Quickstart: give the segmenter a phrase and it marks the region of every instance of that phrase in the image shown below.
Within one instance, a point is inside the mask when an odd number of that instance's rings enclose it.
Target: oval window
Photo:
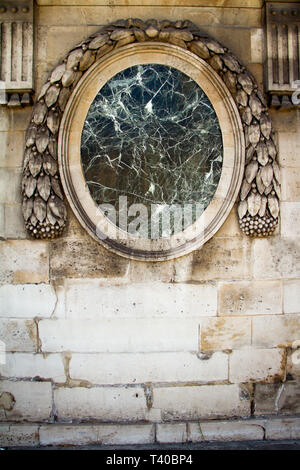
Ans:
[[[83,173],[92,198],[96,203],[118,227],[132,234],[151,239],[169,237],[185,229],[199,218],[212,200],[217,188],[221,175],[223,155],[222,135],[217,116],[210,101],[198,84],[187,75],[172,67],[158,64],[145,64],[127,68],[109,80],[97,94],[89,109],[82,132],[81,147],[81,156]],[[128,217],[121,212],[126,202]]]
[[[222,81],[207,63],[190,53],[175,46],[149,43],[131,45],[111,53],[92,67],[78,84],[69,101],[60,127],[59,144],[59,162],[65,192],[77,217],[90,234],[106,247],[124,256],[147,260],[163,260],[183,255],[202,245],[216,232],[228,215],[235,201],[243,173],[244,163],[244,145],[243,130],[238,111],[232,97]]]

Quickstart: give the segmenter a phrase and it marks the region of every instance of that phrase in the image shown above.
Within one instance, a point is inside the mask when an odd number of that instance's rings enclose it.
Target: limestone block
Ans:
[[[253,243],[253,257],[254,261],[253,266],[253,272],[254,278],[262,279],[267,278],[295,278],[300,277],[300,242],[299,238],[285,238],[285,239],[273,236],[268,239],[256,239]],[[297,231],[297,227],[293,227]]]
[[[247,70],[252,74],[255,79],[259,89],[262,90],[264,89],[264,69],[262,64],[258,63],[248,63],[247,66]]]
[[[32,107],[30,106],[26,106],[22,108],[11,109],[11,120],[12,126],[11,124],[10,129],[13,128],[15,132],[16,131],[23,131],[24,134],[27,131],[28,125],[30,121],[32,112]]]
[[[6,353],[6,363],[3,365],[0,364],[0,375],[4,377],[25,378],[34,378],[36,377],[44,379],[51,379],[56,383],[62,383],[66,380],[63,362],[62,358],[60,354],[52,354],[45,356],[41,354],[19,353]]]
[[[1,150],[0,157],[0,168],[21,168],[23,164],[24,140],[24,132],[19,130],[13,130],[9,131],[0,131],[0,146]]]
[[[288,237],[292,240],[296,238],[296,237],[300,238],[300,202],[281,202],[281,233],[282,237]]]
[[[102,387],[92,388],[76,387],[74,388],[59,388],[54,391],[54,401],[57,411],[59,420],[79,419],[84,420],[119,421],[137,421],[145,419],[147,412],[146,400],[144,390],[140,387],[129,388],[113,387]]]
[[[277,398],[276,406],[278,407],[278,411],[283,414],[298,414],[300,411],[300,382],[296,380],[292,381],[287,381],[284,386],[280,394]]]
[[[227,421],[207,422],[189,423],[189,439],[191,442],[212,441],[233,441],[256,440],[260,440],[264,438],[264,431],[261,425],[258,424],[254,421],[249,421]]]
[[[166,352],[158,354],[157,353],[115,354],[73,354],[70,363],[70,375],[72,379],[86,380],[94,384],[127,384],[155,382],[205,382],[228,379],[228,358],[227,354],[219,353],[214,353],[211,357],[203,359],[195,353],[172,353]]]
[[[237,26],[235,25],[244,26],[248,28],[255,28],[261,26],[261,12],[258,10],[261,8],[261,4],[257,1],[246,0],[243,4],[246,10],[240,8],[240,1],[231,1],[225,5],[229,8],[216,8],[219,7],[224,7],[224,2],[217,0],[217,2],[211,1],[212,6],[214,6],[213,14],[217,14],[220,19],[218,22],[220,24]],[[199,20],[201,25],[201,9],[199,12]],[[197,2],[197,6],[199,6],[199,2]],[[209,3],[205,2],[206,6]]]
[[[0,110],[0,131],[7,131],[15,133],[15,132],[22,131],[24,132],[27,128],[29,123],[32,111],[32,107],[31,106],[12,108],[8,109],[7,107],[2,107],[1,105]],[[14,158],[22,158],[23,152],[22,151],[22,155]]]
[[[156,439],[158,443],[183,443],[187,441],[187,423],[176,423],[174,424],[157,424]]]
[[[65,301],[65,291],[64,280],[59,280],[52,282],[52,285],[55,290],[56,298],[56,302],[51,318],[65,318],[66,314],[65,315],[66,310]]]
[[[300,201],[300,183],[299,168],[286,168],[284,166],[281,170],[281,201],[286,201],[291,202]]]
[[[227,316],[275,314],[282,314],[282,304],[281,281],[240,281],[242,282],[226,283],[222,283],[219,288],[219,314]]]
[[[130,260],[129,266],[128,277],[130,281],[134,283],[143,282],[174,282],[177,270],[176,271],[176,266],[181,265],[183,260],[184,260],[188,257],[183,257],[180,259],[161,262],[153,262],[141,263],[140,261]],[[189,265],[186,269],[186,275],[183,280],[190,279],[190,271],[191,269]]]
[[[153,393],[154,397],[153,404],[153,408],[160,409],[162,414],[163,419],[168,420],[189,419],[196,420],[200,418],[212,418],[230,416],[248,416],[250,413],[250,400],[249,395],[240,389],[238,385],[205,385],[201,386],[169,387],[154,388]]]
[[[51,64],[47,64],[47,34],[48,28],[44,26],[40,25],[36,25],[36,41],[39,45],[37,52],[36,50],[35,69],[35,86],[37,93],[40,93],[42,87],[49,77],[52,71]],[[57,64],[61,58],[61,57],[57,58]]]
[[[286,372],[287,380],[294,380],[300,382],[300,354],[299,341],[295,342],[290,350],[287,350],[286,367]]]
[[[277,413],[288,414],[295,414],[299,413],[300,409],[299,401],[300,397],[300,385],[299,380],[289,380],[284,383],[274,384],[257,384],[255,390],[255,412],[257,415]]]
[[[66,17],[67,19],[67,26],[75,26],[79,24],[85,24],[86,22],[83,8],[79,8],[73,5],[66,5],[66,2],[60,2],[59,8],[39,8],[39,24],[45,26],[53,26],[62,25],[66,26]],[[86,1],[85,4],[89,4]],[[97,9],[97,7],[94,8]]]
[[[202,351],[217,350],[222,350],[246,347],[251,344],[251,318],[241,318],[220,317],[216,318],[210,318],[201,321],[200,334],[200,348]]]
[[[153,283],[107,286],[98,281],[86,281],[69,282],[66,294],[67,318],[154,318],[198,318],[204,316],[215,316],[217,311],[217,291],[216,287],[209,285],[186,284],[174,283],[170,284],[154,282]]]
[[[284,313],[300,313],[300,280],[285,280],[283,286],[283,303]]]
[[[128,276],[129,280],[134,283],[151,282],[186,282],[191,280],[193,254],[192,253],[176,259],[162,262],[153,262],[141,263],[140,261],[130,260]]]
[[[273,414],[277,412],[276,406],[276,402],[277,398],[281,393],[283,388],[283,384],[279,383],[257,383],[255,386],[254,396],[255,410],[255,415],[264,415]]]
[[[73,213],[69,206],[67,206],[68,213],[67,218],[67,225],[64,234],[65,237],[78,239],[79,238],[88,238],[90,237],[88,233],[81,225]],[[67,201],[64,202],[67,203]]]
[[[293,130],[293,127],[286,130],[286,132],[278,132],[279,157],[279,162],[282,167],[294,167],[299,168],[300,164],[299,159],[300,146],[299,125],[299,120],[297,121],[293,112],[290,118],[294,118],[292,122],[290,122],[290,126],[298,126],[297,129]],[[280,122],[284,122],[285,119],[282,117]]]
[[[62,424],[56,425],[42,425],[40,429],[40,445],[44,446],[55,445],[82,445],[101,444],[103,445],[146,444],[154,442],[154,428],[151,424],[113,425],[92,425],[88,424],[74,425],[66,425]]]
[[[52,278],[88,278],[123,277],[127,272],[127,268],[129,261],[106,250],[98,243],[91,238],[83,240],[57,240],[51,244],[51,248],[50,269]]]
[[[236,279],[249,277],[250,271],[250,265],[249,261],[250,253],[250,241],[244,238],[212,238],[200,249],[194,252],[192,278],[194,280]]]
[[[279,143],[279,156],[281,160],[281,153],[284,161],[288,161],[290,158],[283,155],[288,153],[295,154],[295,144],[299,142],[299,125],[300,115],[299,111],[296,107],[291,109],[281,109],[279,113],[275,108],[274,110],[270,109],[270,116],[272,123],[272,127],[277,134]],[[286,164],[283,166],[293,166],[295,165]],[[291,134],[295,134],[292,137]],[[295,166],[299,166],[299,164]]]
[[[278,378],[283,379],[284,371],[282,365],[283,355],[283,351],[279,349],[247,349],[243,350],[236,350],[231,353],[229,360],[229,381],[236,383],[246,382],[269,381],[278,380]]]
[[[253,317],[252,324],[252,341],[254,346],[259,348],[287,347],[291,346],[294,341],[299,340],[300,322],[300,314],[286,314],[281,316],[269,316]]]
[[[0,283],[8,283],[10,282],[19,284],[34,283],[41,283],[48,282],[49,275],[48,246],[47,242],[22,240],[18,241],[0,241],[0,256],[1,260],[0,269]]]
[[[10,129],[10,111],[7,107],[1,106],[0,109],[0,131],[3,132],[3,131],[6,132]],[[3,134],[1,138],[1,143],[6,142],[6,135]]]
[[[0,202],[5,203],[12,204],[21,203],[21,180],[22,170],[17,168],[0,168]]]
[[[5,407],[6,418],[0,418],[0,420],[5,419],[11,421],[43,421],[50,418],[52,406],[52,399],[51,384],[48,382],[24,382],[20,381],[16,382],[9,381],[0,381],[0,396],[4,394],[10,398],[10,402],[6,401],[4,405]]]
[[[234,33],[232,35],[232,29],[224,26],[223,20],[224,16],[224,9],[217,9],[217,12],[221,13],[221,24],[214,24],[215,20],[208,23],[203,27],[201,26],[201,30],[220,42],[223,45],[227,47],[238,57],[242,57],[245,64],[251,62],[251,47],[250,38],[251,30],[248,28],[239,27],[242,23],[230,23],[236,26]],[[199,8],[199,12],[195,11],[195,17],[192,21],[198,25],[203,25],[202,16]],[[240,17],[239,13],[235,10],[231,10],[232,14],[231,21],[235,18]],[[245,50],[245,45],[247,46]],[[229,21],[228,17],[227,21]]]
[[[255,28],[251,29],[251,62],[254,63],[263,63],[264,58],[263,54],[264,50],[264,29],[262,28]]]
[[[265,425],[266,439],[270,439],[274,440],[279,439],[300,439],[300,418],[293,418],[289,419],[281,418],[282,419],[266,420]]]
[[[4,204],[0,204],[0,240],[5,238],[5,206]]]
[[[236,0],[232,0],[226,3],[226,8],[217,8],[224,5],[224,1],[210,1],[200,2],[196,0],[189,1],[186,7],[183,2],[176,2],[169,0],[150,0],[143,1],[143,4],[136,2],[128,4],[125,0],[118,1],[118,4],[122,9],[122,18],[135,17],[143,19],[148,19],[153,17],[153,6],[156,7],[155,12],[155,18],[162,19],[178,20],[179,17],[191,20],[197,24],[204,25],[219,24],[252,27],[258,27],[261,23],[261,1],[247,0],[243,2],[243,9],[240,8],[240,2]],[[68,25],[77,25],[79,20],[81,24],[95,25],[104,24],[120,19],[120,10],[117,8],[113,8],[110,2],[106,0],[99,7],[99,3],[92,0],[87,1],[83,4],[78,0],[72,1],[72,8],[62,6],[57,13],[54,8],[40,8],[40,23],[44,25],[66,25],[66,14],[68,18]],[[46,0],[38,0],[38,5],[50,5]],[[194,8],[201,6],[201,10]]]
[[[245,10],[246,14],[242,15],[242,11],[238,8],[240,4],[232,2],[225,5],[229,8],[217,8],[224,5],[224,3],[216,2],[203,2],[203,7],[198,1],[197,6],[201,6],[201,9],[190,8],[189,12],[194,15],[190,19],[196,23],[201,25],[216,26],[219,30],[224,25],[231,26],[229,25],[253,27],[259,26],[260,22],[258,12],[252,8]],[[252,7],[249,1],[242,6],[248,7]],[[216,39],[222,41],[219,35]],[[203,18],[202,10],[206,13]],[[227,37],[225,30],[224,33]],[[176,14],[174,18],[176,20]]]
[[[28,233],[26,231],[23,217],[21,204],[15,204],[11,205],[5,204],[5,239],[24,239],[28,237]]]
[[[45,41],[45,47],[43,51],[40,51],[41,56],[37,58],[37,63],[41,59],[46,59],[48,64],[54,66],[77,44],[88,36],[85,25],[80,24],[77,16],[76,26],[68,25],[66,28],[65,21],[63,25],[57,26],[57,22],[53,26],[48,25],[40,31],[40,40]],[[67,18],[70,14],[70,9],[68,8]],[[54,13],[57,18],[57,11]]]
[[[37,347],[37,332],[36,325],[33,320],[13,319],[15,320],[1,318],[0,321],[1,328],[0,329],[0,339],[5,343],[5,347],[6,351],[33,352],[35,352]]]
[[[109,319],[87,320],[83,319],[69,320],[58,319],[44,320],[39,321],[39,335],[42,345],[42,352],[57,352],[67,350],[78,352],[146,352],[169,351],[198,351],[198,324],[197,320],[174,319],[171,323],[169,319],[135,319]]]
[[[242,236],[242,232],[241,232],[238,220],[237,210],[236,206],[234,206],[229,215],[222,226],[220,228],[214,236],[215,237],[219,237],[223,238],[226,237],[240,237]]]
[[[0,445],[4,447],[14,446],[36,446],[39,444],[39,440],[38,436],[39,434],[38,429],[38,425],[28,424],[0,424]]]
[[[48,284],[21,284],[19,285],[8,284],[0,286],[0,317],[23,318],[27,318],[42,317],[49,318],[53,312],[57,298],[53,287]]]

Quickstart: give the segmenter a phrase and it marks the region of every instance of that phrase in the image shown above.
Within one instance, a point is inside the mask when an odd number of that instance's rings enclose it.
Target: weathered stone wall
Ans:
[[[300,365],[295,364],[293,342],[300,339],[300,109],[274,110],[270,113],[278,138],[282,180],[281,225],[270,239],[250,239],[241,234],[235,208],[221,229],[203,248],[177,260],[154,263],[127,260],[105,250],[83,230],[69,208],[68,225],[63,237],[54,241],[30,240],[23,227],[20,184],[25,130],[30,120],[31,107],[13,110],[2,107],[0,111],[0,338],[6,345],[6,362],[0,365],[0,445],[19,444],[125,443],[198,441],[205,439],[299,438],[299,421],[292,416],[300,412]],[[181,0],[176,7],[161,1],[155,6],[129,6],[125,3],[77,6],[75,0],[68,6],[57,6],[58,2],[38,0],[35,20],[36,88],[38,92],[54,66],[69,49],[94,32],[103,24],[126,17],[188,19],[232,50],[244,63],[263,88],[263,11],[259,1],[242,2],[245,8],[241,9],[236,1],[227,2],[228,6],[185,6]]]

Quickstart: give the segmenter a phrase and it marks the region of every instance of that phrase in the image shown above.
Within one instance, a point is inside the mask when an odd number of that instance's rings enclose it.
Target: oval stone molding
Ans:
[[[61,123],[58,144],[58,157],[60,172],[65,193],[75,214],[90,235],[113,251],[128,257],[150,260],[161,260],[173,258],[187,253],[202,245],[217,231],[228,215],[237,196],[244,170],[244,144],[243,129],[237,108],[229,92],[213,69],[204,61],[178,46],[151,42],[143,42],[138,44],[128,45],[116,50],[91,67],[83,80],[78,83],[67,104]],[[223,162],[220,180],[213,198],[203,214],[192,224],[184,230],[167,238],[152,239],[139,237],[123,231],[110,222],[98,209],[87,186],[82,169],[80,148],[82,131],[89,108],[98,92],[111,77],[130,66],[153,63],[166,65],[183,72],[195,81],[203,90],[214,107],[221,128],[223,141]]]
[[[108,25],[72,49],[62,61],[52,72],[43,87],[34,106],[31,121],[27,131],[22,185],[23,199],[23,213],[27,230],[35,238],[55,238],[61,234],[66,224],[67,214],[60,177],[67,197],[79,220],[91,235],[110,249],[122,255],[140,259],[159,260],[180,256],[195,249],[205,242],[217,231],[228,215],[240,190],[238,212],[241,230],[247,235],[263,237],[272,234],[278,222],[280,185],[276,146],[266,103],[253,77],[232,53],[216,41],[203,35],[190,21],[166,21],[129,19],[118,21]],[[89,210],[87,191],[80,177],[70,170],[69,155],[74,155],[79,163],[80,139],[74,137],[82,131],[73,119],[81,114],[81,123],[96,93],[109,78],[110,67],[116,71],[121,70],[118,63],[124,68],[151,59],[152,53],[161,64],[168,60],[196,81],[206,92],[216,111],[222,131],[225,158],[220,182],[214,199],[200,218],[197,227],[193,227],[194,233],[185,234],[185,239],[174,240],[166,246],[163,241],[148,240],[146,250],[142,241],[129,239],[121,246],[114,238],[99,239],[94,228],[99,222]],[[73,131],[72,152],[69,143],[69,133]],[[80,183],[75,192],[73,178]]]

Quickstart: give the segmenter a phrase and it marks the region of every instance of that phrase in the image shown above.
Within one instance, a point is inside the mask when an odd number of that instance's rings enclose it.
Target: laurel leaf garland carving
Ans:
[[[59,198],[63,200],[63,194],[61,186],[59,180],[54,177],[51,177],[51,186],[54,192]]]
[[[36,146],[39,153],[42,154],[46,149],[48,145],[49,139],[49,131],[45,128],[41,126],[37,132],[36,139]]]
[[[27,221],[32,214],[33,206],[33,199],[31,198],[24,198],[23,201],[22,206],[22,210],[25,221]]]
[[[261,142],[257,145],[256,149],[257,157],[258,162],[263,166],[264,166],[268,163],[269,159],[268,150],[267,145]]]
[[[33,208],[34,214],[39,222],[43,222],[46,216],[46,205],[42,198],[38,196],[38,197],[35,198],[33,204]]]
[[[246,166],[245,173],[245,177],[248,183],[251,183],[256,176],[257,174],[259,165],[258,165],[257,161],[252,161]]]
[[[248,198],[247,202],[248,204],[248,211],[251,216],[255,216],[258,213],[261,206],[261,198],[260,194],[252,192]]]
[[[248,209],[248,205],[246,200],[242,201],[241,201],[238,206],[238,214],[240,219],[242,219],[245,215],[246,214]]]
[[[271,164],[269,164],[261,168],[261,177],[262,181],[266,187],[269,187],[271,185],[273,177],[273,169]]]
[[[46,201],[47,201],[50,195],[51,190],[51,186],[50,179],[48,175],[40,175],[37,182],[37,187],[39,194],[45,202]]]
[[[274,196],[276,195],[271,195],[269,196],[268,197],[268,205],[271,215],[275,218],[277,218],[279,214],[279,206],[278,199]]]
[[[34,178],[39,174],[42,164],[42,158],[40,154],[35,155],[29,160],[28,167],[33,178]]]
[[[238,208],[240,227],[245,234],[251,236],[267,236],[273,233],[279,218],[280,170],[276,160],[277,152],[271,125],[263,94],[259,91],[254,79],[241,63],[219,42],[202,34],[195,25],[188,21],[151,20],[130,19],[116,21],[106,26],[73,48],[61,62],[52,71],[47,82],[43,86],[33,109],[32,118],[26,134],[26,148],[24,153],[23,200],[23,213],[26,226],[31,235],[36,238],[54,238],[61,234],[66,223],[67,213],[59,177],[57,161],[57,143],[58,131],[61,119],[71,93],[83,74],[98,60],[114,49],[134,42],[151,41],[167,42],[188,50],[207,62],[220,76],[231,93],[238,107],[245,131],[246,145],[246,157],[245,176],[240,189],[240,201]]]

